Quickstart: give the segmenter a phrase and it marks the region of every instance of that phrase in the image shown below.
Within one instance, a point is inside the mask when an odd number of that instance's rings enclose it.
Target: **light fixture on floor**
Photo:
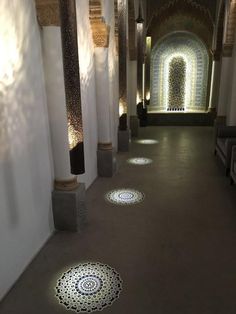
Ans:
[[[130,164],[137,165],[147,165],[152,163],[152,159],[147,158],[143,157],[137,157],[135,158],[131,158],[126,161]]]
[[[159,142],[159,141],[152,139],[139,139],[141,140],[137,140],[136,143],[148,145],[153,144],[158,144]]]
[[[71,268],[62,274],[57,283],[56,289],[56,296],[61,304],[65,306],[69,310],[79,313],[89,313],[102,310],[106,307],[111,305],[119,296],[122,289],[122,281],[120,275],[111,267],[105,264],[88,262]]]
[[[119,189],[113,190],[109,192],[105,195],[105,199],[110,202],[115,204],[122,205],[130,205],[142,202],[142,201],[144,198],[145,197],[143,193],[133,189],[129,189],[123,188],[124,189]]]

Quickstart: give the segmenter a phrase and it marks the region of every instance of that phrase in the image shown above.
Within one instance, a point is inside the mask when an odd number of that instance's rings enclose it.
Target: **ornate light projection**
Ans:
[[[206,110],[206,103],[208,78],[209,56],[206,48],[202,41],[192,34],[183,32],[177,32],[169,35],[157,43],[152,50],[151,59],[151,110],[164,111],[174,111],[178,110],[195,111],[202,111]]]
[[[124,189],[119,189],[113,190],[109,192],[105,195],[105,199],[110,202],[117,205],[131,205],[136,204],[142,202],[145,196],[144,195],[144,194],[136,190],[132,189],[128,189],[122,188]]]
[[[96,311],[100,311],[109,306],[118,298],[122,289],[122,281],[120,276],[116,271],[116,270],[105,264],[97,263],[92,263],[84,263],[71,268],[61,275],[58,281],[55,289],[56,291],[56,296],[61,304],[65,306],[67,310],[71,310],[80,313],[90,313]]]
[[[135,158],[131,158],[127,160],[127,163],[134,165],[138,165],[139,166],[151,164],[153,162],[152,159],[143,157],[137,157]]]
[[[68,125],[69,143],[70,152],[71,170],[72,174],[79,174],[84,173],[84,154],[83,139],[82,116],[80,86],[80,78],[78,54],[77,33],[76,11],[75,0],[60,0],[59,2],[61,26],[62,47],[63,53],[63,58],[64,76],[66,100],[67,114]]]

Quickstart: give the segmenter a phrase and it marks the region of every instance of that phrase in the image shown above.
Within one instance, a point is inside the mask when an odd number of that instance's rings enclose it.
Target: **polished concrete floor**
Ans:
[[[145,145],[132,142],[130,152],[118,154],[119,172],[112,178],[98,178],[87,192],[87,203],[89,224],[82,234],[58,233],[50,240],[0,305],[0,314],[56,314],[71,313],[58,304],[54,296],[54,288],[57,279],[64,270],[83,261],[97,261],[114,267],[120,274],[123,280],[123,290],[118,300],[110,307],[104,309],[102,313],[121,314],[235,314],[236,310],[236,187],[229,184],[229,178],[225,177],[222,165],[213,154],[213,130],[209,127],[149,127],[140,129],[140,138],[158,139],[159,145]],[[121,187],[134,188],[145,193],[145,200],[138,205],[122,206],[110,204],[104,200],[104,194],[109,190]],[[137,156],[153,158],[153,163],[146,166],[129,165],[125,160]]]

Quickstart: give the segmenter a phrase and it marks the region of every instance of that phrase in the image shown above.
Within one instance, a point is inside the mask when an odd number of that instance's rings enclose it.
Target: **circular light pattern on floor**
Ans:
[[[152,159],[141,157],[137,157],[135,158],[131,158],[126,161],[130,164],[139,165],[145,165],[150,164],[152,163]]]
[[[135,141],[140,144],[150,145],[151,144],[158,144],[159,142],[159,141],[152,139],[142,139]]]
[[[56,296],[61,304],[65,306],[69,310],[79,313],[89,313],[102,310],[106,307],[111,305],[119,296],[122,289],[122,281],[120,276],[116,271],[116,270],[107,265],[99,263],[92,263],[84,263],[69,269],[69,270],[62,274],[57,283],[56,289]]]
[[[112,203],[120,205],[130,205],[135,204],[141,202],[144,198],[144,194],[136,190],[132,189],[128,189],[122,188],[124,189],[119,189],[113,190],[109,192],[105,195],[106,200],[107,200]]]

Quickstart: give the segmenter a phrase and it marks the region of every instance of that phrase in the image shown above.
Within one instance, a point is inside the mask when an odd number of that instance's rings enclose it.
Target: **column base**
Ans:
[[[73,232],[82,231],[87,223],[87,211],[85,201],[85,183],[79,183],[79,186],[75,190],[71,191],[64,191],[54,190],[52,193],[52,204],[53,214],[55,229],[61,231],[71,231]]]
[[[128,152],[129,150],[130,134],[130,130],[118,130],[118,151],[121,152]]]
[[[98,176],[103,177],[111,177],[116,173],[117,167],[116,158],[116,154],[113,148],[112,147],[108,149],[103,149],[103,146],[102,148],[100,143],[98,146],[97,155],[97,162]]]
[[[134,137],[138,137],[139,124],[139,120],[137,116],[130,116],[130,126],[131,136]]]

